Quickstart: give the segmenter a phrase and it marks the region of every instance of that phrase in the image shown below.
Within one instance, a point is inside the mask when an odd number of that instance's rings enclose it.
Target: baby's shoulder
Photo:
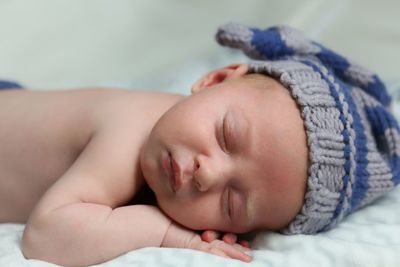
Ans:
[[[94,91],[99,95],[97,100],[92,109],[92,120],[93,126],[96,130],[103,131],[107,130],[116,134],[122,132],[118,134],[129,133],[130,140],[136,136],[143,137],[142,135],[148,135],[153,127],[161,116],[171,107],[177,103],[183,97],[180,95],[158,92],[153,92],[119,89],[98,89]]]
[[[29,140],[29,146],[40,146],[42,151],[51,153],[64,152],[64,155],[70,155],[80,151],[85,146],[95,133],[105,132],[101,135],[105,135],[116,140],[118,136],[120,142],[142,142],[159,118],[182,97],[172,94],[118,89],[109,89],[95,88],[87,89],[52,91],[8,90],[0,93],[0,121],[2,126],[0,130],[0,136],[7,136],[9,139],[1,139],[5,142],[18,144],[26,146],[26,141]],[[67,153],[62,149],[73,149]],[[33,147],[31,152],[39,151]]]
[[[156,122],[172,104],[172,100],[169,105],[159,100],[161,96],[150,93],[124,90],[120,91],[100,90],[95,94],[103,94],[90,109],[91,113],[90,128],[94,129],[88,141],[79,156],[63,178],[75,181],[75,177],[84,177],[88,184],[85,188],[92,188],[94,196],[98,197],[97,191],[103,192],[103,197],[110,206],[115,206],[127,201],[134,196],[143,183],[139,165],[140,151],[150,132]],[[77,187],[81,188],[84,181],[80,179]]]

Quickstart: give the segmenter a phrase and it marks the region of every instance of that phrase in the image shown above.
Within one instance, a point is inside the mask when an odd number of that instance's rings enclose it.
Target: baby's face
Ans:
[[[299,109],[286,88],[270,78],[265,78],[269,88],[255,88],[245,77],[220,83],[186,98],[174,106],[161,117],[153,129],[141,155],[141,165],[146,181],[155,194],[160,208],[175,221],[189,228],[197,230],[211,229],[238,233],[261,229],[277,230],[287,225],[301,209],[306,187],[308,155],[305,132]]]

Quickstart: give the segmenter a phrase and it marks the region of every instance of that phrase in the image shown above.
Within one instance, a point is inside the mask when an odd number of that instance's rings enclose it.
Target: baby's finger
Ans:
[[[242,246],[246,248],[249,248],[250,250],[250,243],[246,240],[240,240],[238,243]]]
[[[233,246],[237,249],[245,253],[250,253],[251,251],[251,249],[249,248],[236,243],[231,245]]]
[[[235,246],[228,244],[224,242],[219,241],[218,246],[218,248],[222,250],[228,257],[246,262],[250,262],[252,259],[251,255],[250,257],[248,250],[247,252],[243,251]],[[218,242],[218,240],[214,241],[217,242]]]
[[[233,244],[237,242],[237,236],[235,234],[231,233],[228,233],[224,234],[224,235],[222,239],[223,241],[229,244]]]
[[[209,243],[219,238],[220,237],[220,233],[216,231],[212,230],[208,230],[204,231],[201,235],[201,239],[206,242],[210,242]]]
[[[210,249],[209,252],[209,253],[219,256],[226,258],[230,258],[224,251],[214,247]]]

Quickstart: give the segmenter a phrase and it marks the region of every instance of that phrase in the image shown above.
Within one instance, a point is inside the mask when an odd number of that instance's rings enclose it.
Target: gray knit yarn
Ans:
[[[299,105],[307,135],[307,142],[309,150],[309,163],[307,189],[302,209],[288,226],[282,232],[286,234],[309,234],[330,229],[351,212],[370,203],[400,182],[400,132],[398,124],[389,110],[390,99],[384,86],[375,74],[358,65],[352,63],[346,59],[321,45],[309,40],[300,32],[292,28],[281,26],[262,30],[235,24],[229,24],[220,28],[216,36],[217,40],[220,44],[240,49],[253,60],[249,62],[249,72],[265,74],[275,78],[285,86]]]

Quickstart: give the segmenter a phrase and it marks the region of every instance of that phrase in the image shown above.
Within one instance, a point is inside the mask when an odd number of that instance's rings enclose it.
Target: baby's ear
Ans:
[[[237,78],[242,76],[248,73],[248,64],[233,64],[210,72],[202,77],[197,81],[193,85],[191,89],[191,93],[196,93],[227,80]]]

